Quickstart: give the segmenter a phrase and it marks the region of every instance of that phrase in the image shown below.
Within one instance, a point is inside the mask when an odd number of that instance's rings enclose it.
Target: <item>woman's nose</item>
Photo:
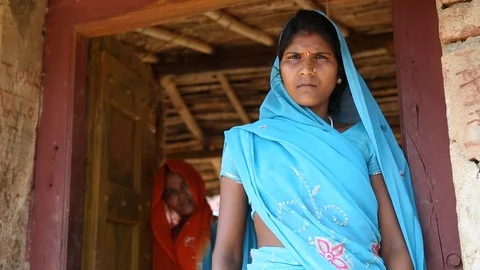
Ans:
[[[187,197],[188,197],[188,191],[187,193],[184,189],[183,191],[179,192],[178,197],[183,200],[184,199]]]
[[[313,75],[315,72],[315,68],[314,61],[308,58],[308,59],[303,60],[301,65],[300,74],[303,75]]]

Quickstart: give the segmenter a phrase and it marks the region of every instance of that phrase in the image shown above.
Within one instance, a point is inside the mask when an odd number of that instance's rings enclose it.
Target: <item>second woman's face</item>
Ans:
[[[195,211],[196,207],[192,194],[188,185],[180,174],[168,172],[165,179],[165,189],[163,195],[164,200],[168,207],[177,212],[181,216],[186,216],[190,215]]]
[[[294,36],[290,45],[286,48],[280,64],[280,69],[283,83],[288,93],[297,104],[308,107],[314,111],[324,106],[328,107],[329,98],[337,83],[338,77],[338,63],[332,47],[323,37],[315,33],[301,33]]]

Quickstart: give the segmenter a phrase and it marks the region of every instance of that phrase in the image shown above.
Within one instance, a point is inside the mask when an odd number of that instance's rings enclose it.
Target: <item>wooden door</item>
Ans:
[[[162,156],[162,151],[157,149],[156,142],[161,142],[161,136],[156,134],[156,127],[161,119],[157,117],[160,107],[161,96],[154,86],[151,71],[124,45],[112,38],[92,39],[89,67],[88,98],[88,114],[89,124],[87,166],[87,188],[85,202],[85,222],[83,256],[83,269],[88,270],[100,269],[104,270],[151,269],[152,249],[152,236],[150,224],[150,202],[154,175]]]

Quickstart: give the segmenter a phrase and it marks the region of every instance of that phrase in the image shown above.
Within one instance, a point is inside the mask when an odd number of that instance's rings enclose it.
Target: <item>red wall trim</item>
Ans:
[[[45,72],[42,111],[40,119],[36,153],[33,196],[32,219],[30,231],[30,261],[31,269],[66,269],[66,254],[65,249],[67,245],[68,227],[68,211],[71,168],[71,160],[72,134],[71,126],[73,122],[74,108],[73,104],[74,88],[72,81],[72,71],[71,67],[74,43],[73,27],[66,25],[49,27],[45,42],[44,68]],[[70,37],[67,39],[61,39],[56,37]]]
[[[438,28],[438,18],[435,0],[393,0],[393,15],[396,61],[402,127],[403,143],[409,161],[415,192],[417,205],[424,236],[425,252],[428,269],[462,269],[460,245],[457,224],[456,203],[449,149],[449,143],[443,82],[441,58],[442,54]]]

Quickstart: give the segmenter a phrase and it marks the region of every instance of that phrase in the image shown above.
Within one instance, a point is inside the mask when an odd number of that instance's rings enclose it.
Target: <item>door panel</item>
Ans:
[[[101,38],[92,40],[89,76],[88,103],[89,130],[88,145],[88,176],[87,183],[83,270],[98,269],[105,270],[116,269],[151,269],[152,237],[150,223],[149,209],[155,172],[164,155],[155,149],[163,149],[155,144],[162,141],[162,134],[156,134],[157,126],[163,126],[162,118],[157,119],[162,97],[152,79],[150,70],[136,58],[128,47],[111,38]]]

